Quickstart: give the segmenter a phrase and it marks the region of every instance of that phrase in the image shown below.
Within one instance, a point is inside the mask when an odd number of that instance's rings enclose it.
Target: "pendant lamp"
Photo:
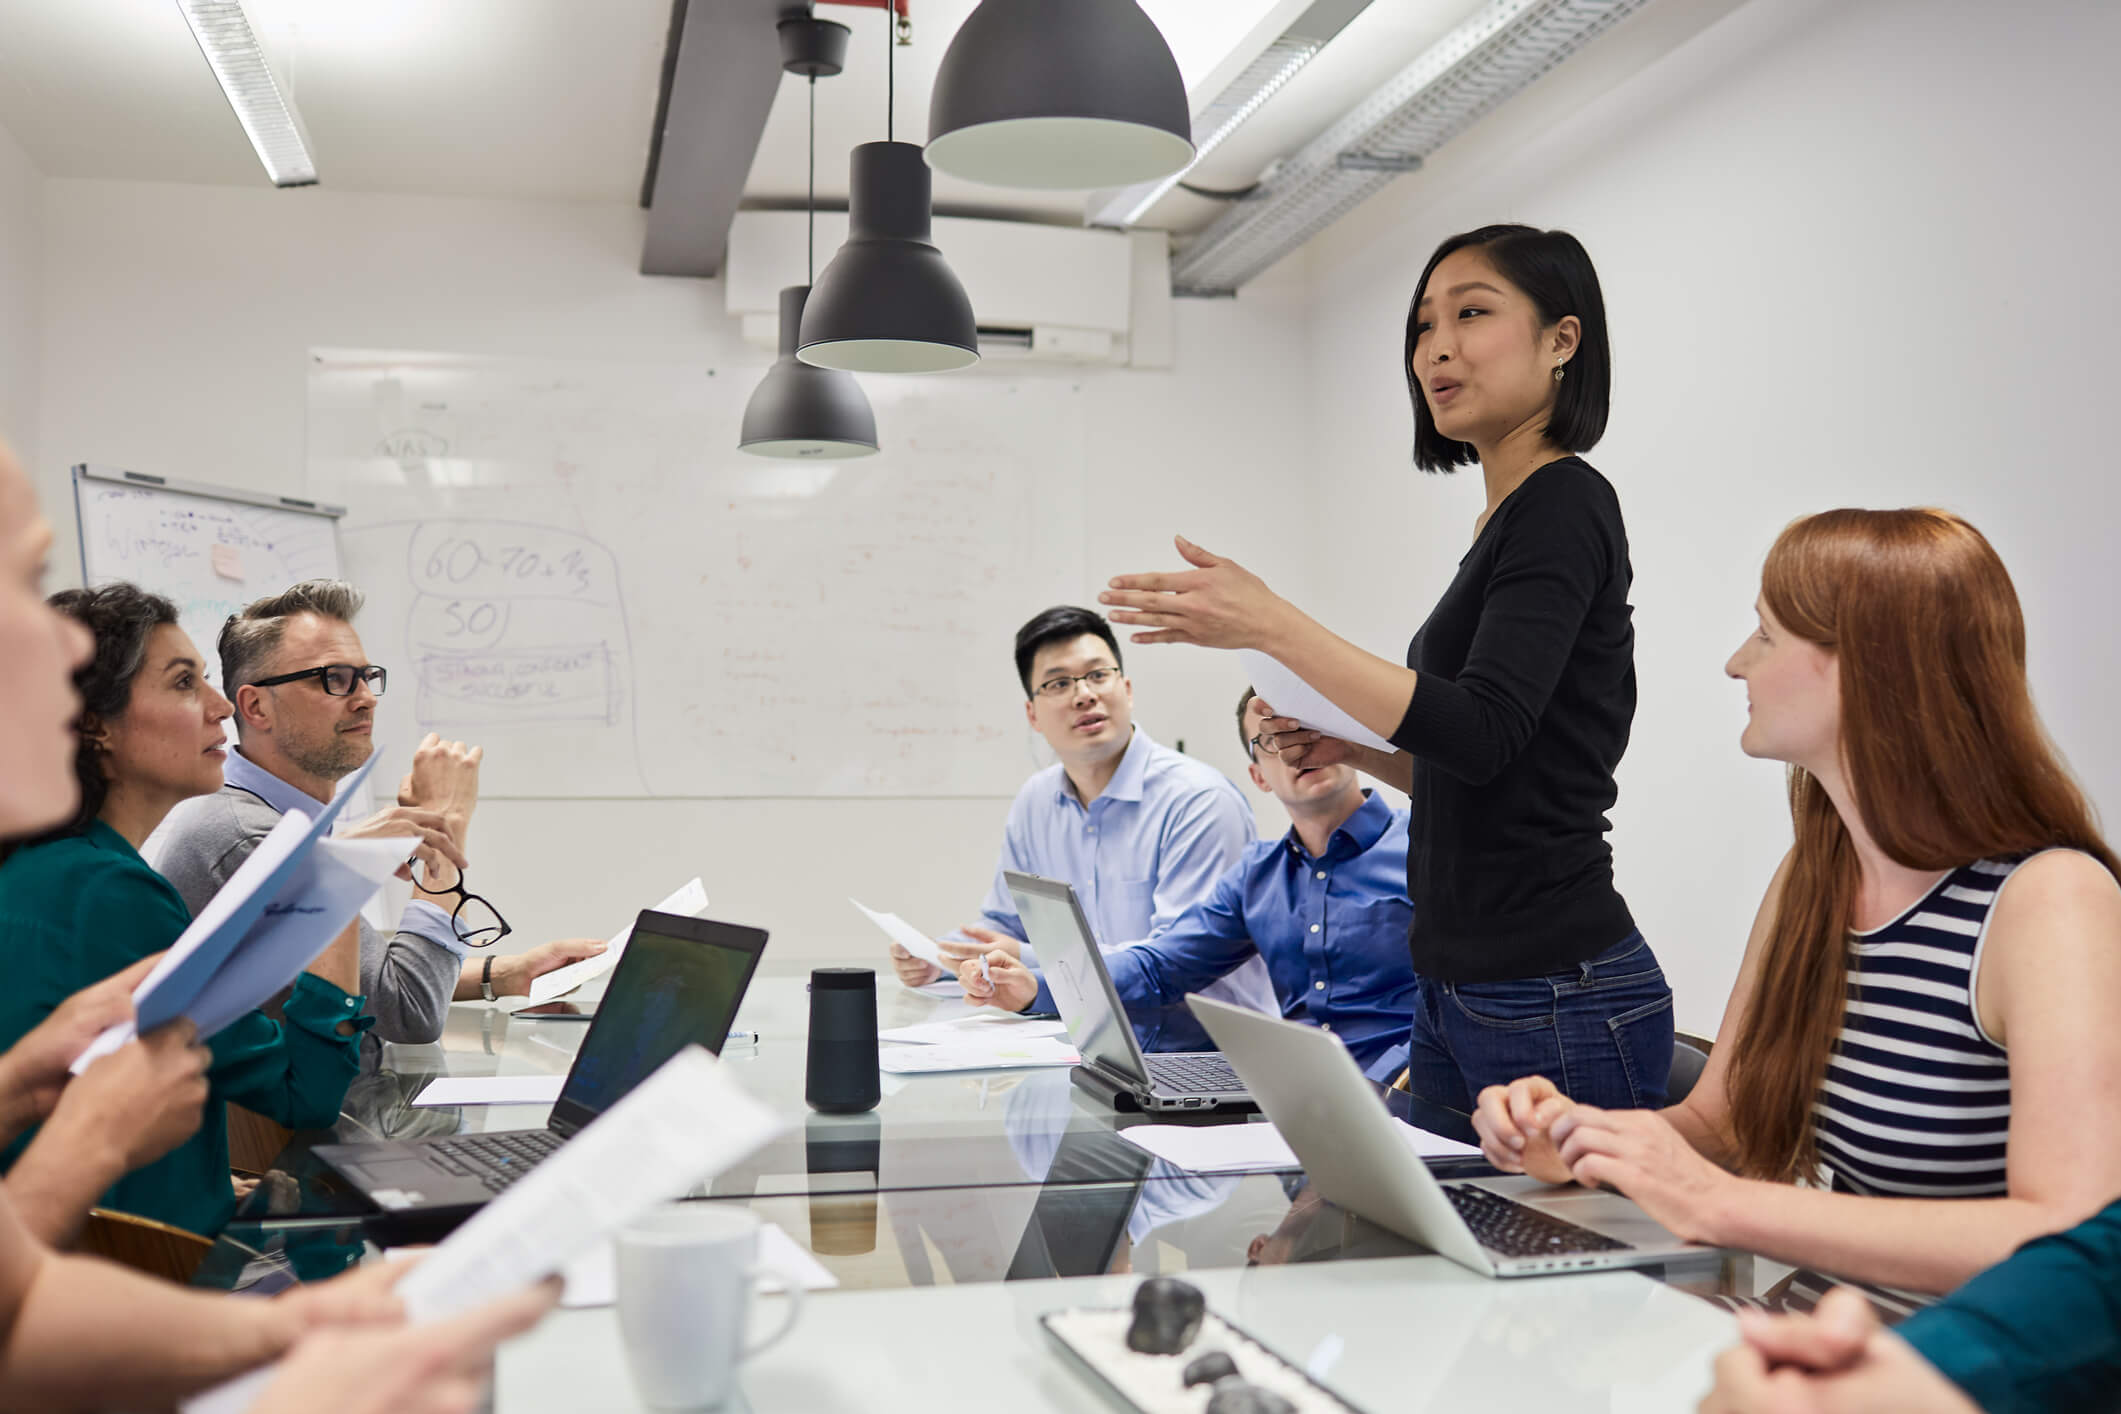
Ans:
[[[927,156],[936,169],[973,182],[1014,188],[1073,189],[1121,187],[1182,171],[1195,156],[1188,99],[1176,61],[1157,27],[1134,0],[983,0],[954,37],[940,64],[932,91]]]
[[[862,372],[923,373],[967,367],[979,359],[972,303],[931,240],[931,174],[918,146],[893,140],[889,108],[896,95],[891,70],[892,21],[887,13],[887,141],[859,145],[851,153],[848,238],[816,280],[804,311],[797,355],[803,362],[823,368]]]
[[[741,427],[739,449],[753,455],[792,459],[844,459],[874,454],[879,449],[874,416],[865,395],[849,373],[804,364],[795,356],[802,317],[810,285],[784,287],[779,296],[779,357],[748,400]],[[814,267],[815,161],[815,80],[839,72],[849,30],[832,22],[798,18],[783,21],[779,27],[784,68],[809,79],[811,148],[809,208],[812,230],[810,263]]]

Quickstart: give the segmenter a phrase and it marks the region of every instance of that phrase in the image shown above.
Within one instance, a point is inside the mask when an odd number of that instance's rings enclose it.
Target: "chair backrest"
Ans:
[[[208,1238],[152,1219],[113,1210],[97,1208],[90,1211],[74,1250],[98,1256],[130,1268],[180,1284],[187,1283],[214,1243]]]
[[[1666,1104],[1677,1104],[1686,1098],[1705,1070],[1714,1044],[1712,1040],[1678,1031],[1674,1038],[1673,1057],[1667,1085]]]
[[[230,1168],[247,1177],[260,1177],[270,1169],[275,1158],[284,1151],[293,1136],[294,1131],[261,1114],[230,1102],[225,1106]]]

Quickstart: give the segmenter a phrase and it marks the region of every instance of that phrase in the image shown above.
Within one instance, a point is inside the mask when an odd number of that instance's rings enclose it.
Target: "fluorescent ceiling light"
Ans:
[[[315,184],[319,178],[297,115],[274,78],[239,0],[177,0],[178,6],[273,184],[279,188]]]
[[[1249,200],[1237,204],[1190,240],[1172,257],[1174,294],[1228,295],[1309,239],[1520,91],[1649,0],[1492,0],[1280,166]]]
[[[1192,124],[1195,158],[1184,168],[1161,179],[1132,185],[1114,192],[1089,218],[1088,224],[1099,226],[1132,226],[1283,87],[1368,4],[1371,0],[1317,0],[1256,56],[1194,119]]]

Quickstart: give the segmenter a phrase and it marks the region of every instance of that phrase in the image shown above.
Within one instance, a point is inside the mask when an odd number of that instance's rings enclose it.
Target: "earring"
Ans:
[[[1553,381],[1557,383],[1563,382],[1564,374],[1564,365],[1558,362],[1553,369]]]

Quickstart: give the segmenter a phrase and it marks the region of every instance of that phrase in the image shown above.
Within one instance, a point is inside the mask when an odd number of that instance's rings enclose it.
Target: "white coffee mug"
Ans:
[[[746,1209],[713,1202],[666,1204],[621,1232],[615,1242],[617,1305],[622,1337],[635,1387],[644,1403],[658,1411],[719,1409],[733,1393],[738,1365],[788,1335],[801,1311],[803,1292],[800,1280],[787,1281],[787,1313],[778,1328],[762,1339],[745,1345],[750,1296],[763,1271],[756,1265],[761,1219]]]

